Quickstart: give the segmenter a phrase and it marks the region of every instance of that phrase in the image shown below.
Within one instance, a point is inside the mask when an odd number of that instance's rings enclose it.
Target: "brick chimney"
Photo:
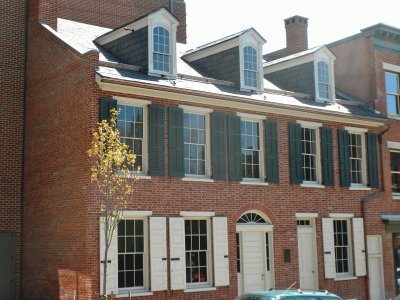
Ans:
[[[307,32],[308,22],[308,18],[296,15],[291,17],[284,20],[285,24],[286,34],[287,56],[294,53],[303,51],[308,49],[308,36]]]

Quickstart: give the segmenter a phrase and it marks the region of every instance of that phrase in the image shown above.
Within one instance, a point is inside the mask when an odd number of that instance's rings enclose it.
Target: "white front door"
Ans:
[[[368,263],[370,290],[370,300],[380,300],[384,299],[384,280],[383,276],[382,253],[382,247],[381,236],[375,235],[367,236],[368,254]]]
[[[243,272],[242,270],[243,280],[243,292],[246,293],[256,291],[262,291],[266,289],[266,277],[265,246],[265,240],[264,238],[265,232],[242,232],[241,237],[242,247],[243,251],[242,260]]]
[[[298,245],[299,267],[300,289],[307,289],[318,290],[317,258],[316,249],[315,230],[314,232],[313,222],[310,220],[298,220],[298,227],[297,229],[298,233]],[[299,222],[300,221],[307,221],[305,222]]]

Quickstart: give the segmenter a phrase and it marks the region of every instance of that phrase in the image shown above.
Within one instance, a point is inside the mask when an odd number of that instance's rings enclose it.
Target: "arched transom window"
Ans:
[[[322,61],[319,61],[317,67],[318,65],[318,84],[319,98],[328,99],[330,98],[330,92],[329,75],[329,71],[328,64]]]
[[[237,223],[240,224],[269,224],[265,219],[258,214],[253,212],[248,212],[250,213],[246,213],[240,217]]]
[[[244,60],[244,82],[245,86],[252,87],[256,88],[257,86],[258,69],[257,58],[257,53],[256,49],[250,46],[246,46],[243,50]]]
[[[170,72],[170,35],[169,31],[162,27],[158,26],[153,29],[153,69],[159,71],[166,72]]]

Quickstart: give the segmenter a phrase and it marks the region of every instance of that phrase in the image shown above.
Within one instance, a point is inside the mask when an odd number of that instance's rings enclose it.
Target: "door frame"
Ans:
[[[262,242],[265,249],[266,246],[265,233],[268,233],[269,241],[270,270],[271,278],[271,284],[273,288],[275,285],[275,275],[274,260],[273,225],[267,224],[262,224],[264,225],[259,224],[255,225],[251,224],[236,224],[236,233],[239,233],[239,237],[240,245],[239,243],[240,251],[240,258],[241,270],[243,270],[243,247],[241,233],[246,232],[257,232],[262,233]],[[241,273],[237,273],[238,281],[237,280],[238,286],[238,292],[239,296],[244,289],[243,287],[244,283],[243,276]],[[263,251],[263,257],[265,268],[264,268],[267,273],[266,252],[267,251]],[[267,274],[265,274],[263,278],[267,278]]]
[[[316,226],[315,217],[296,217],[296,222],[303,220],[304,221],[309,221],[310,225],[306,227],[302,228],[301,225],[296,224],[297,232],[297,244],[298,254],[299,276],[299,285],[301,289],[300,267],[299,242],[299,230],[304,229],[311,229],[312,231],[312,242],[311,249],[314,254],[313,257],[314,273],[314,290],[319,290],[319,284],[318,263],[318,254],[317,250],[316,231]]]

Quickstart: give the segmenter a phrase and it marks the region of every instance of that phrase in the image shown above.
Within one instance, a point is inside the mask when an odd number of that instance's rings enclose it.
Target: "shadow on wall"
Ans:
[[[59,269],[58,272],[58,279],[59,295],[59,299],[62,300],[75,300],[79,299],[79,282],[85,279],[83,277],[80,273],[76,271],[65,269]]]

